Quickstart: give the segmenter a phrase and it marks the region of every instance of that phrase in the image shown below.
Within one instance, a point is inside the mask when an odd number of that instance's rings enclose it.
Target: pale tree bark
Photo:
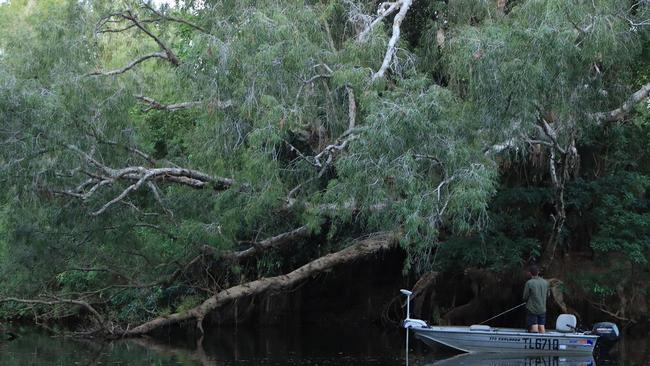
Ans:
[[[598,125],[605,123],[622,121],[633,109],[639,103],[650,96],[650,83],[644,85],[638,90],[629,96],[626,100],[620,107],[610,111],[595,113],[591,115]]]
[[[231,107],[233,104],[231,100],[227,100],[223,101],[220,100],[207,102],[201,101],[197,101],[185,102],[170,104],[163,104],[149,97],[144,96],[140,95],[136,95],[135,98],[149,106],[143,110],[146,112],[152,109],[172,112],[177,110],[190,109],[202,105],[208,105],[213,106],[220,109],[225,109]]]
[[[349,86],[345,87],[348,97],[348,128],[332,143],[324,147],[319,153],[312,157],[305,155],[297,148],[288,142],[286,142],[290,149],[295,152],[303,159],[312,165],[322,174],[325,172],[325,168],[329,167],[334,160],[337,153],[345,149],[351,141],[357,138],[361,129],[356,127],[356,123],[357,107],[355,99],[354,90]],[[291,203],[293,199],[292,197],[300,187],[300,185],[288,193],[287,201]]]
[[[397,43],[399,39],[401,30],[400,27],[411,5],[413,0],[402,0],[395,2],[399,4],[400,11],[395,15],[392,28],[392,34],[388,44],[387,50],[380,68],[377,72],[372,75],[372,80],[376,80],[378,78],[384,77],[385,73],[389,67],[397,50]]]
[[[79,170],[90,177],[73,189],[63,190],[50,190],[54,193],[77,198],[83,200],[87,200],[102,188],[120,182],[134,182],[119,194],[91,214],[95,216],[100,215],[113,205],[121,201],[131,193],[140,189],[143,185],[151,189],[156,199],[160,202],[160,193],[154,183],[173,183],[188,186],[196,189],[211,188],[216,191],[228,190],[236,182],[229,178],[215,177],[203,172],[191,169],[176,167],[170,167],[156,168],[140,166],[131,166],[119,169],[109,167],[74,145],[67,145],[67,148],[80,155],[86,166]]]
[[[369,34],[376,26],[388,16],[392,14],[401,7],[403,1],[396,1],[392,2],[384,2],[379,5],[377,12],[378,16],[371,22],[367,26],[357,37],[357,42],[366,42]]]
[[[557,248],[562,239],[562,234],[566,218],[565,186],[576,169],[579,163],[579,158],[575,144],[575,139],[571,136],[568,146],[564,147],[559,144],[556,128],[552,126],[543,118],[540,121],[544,133],[550,141],[550,148],[548,164],[554,196],[553,204],[555,212],[551,217],[553,221],[553,226],[549,237],[543,251],[540,261],[540,265],[545,271],[551,265],[555,257]],[[554,125],[559,124],[559,121],[555,121]]]
[[[304,225],[298,228],[255,243],[247,249],[241,251],[228,253],[224,254],[222,257],[229,260],[242,261],[260,254],[271,249],[276,249],[284,245],[292,243],[299,239],[306,238],[311,235],[311,231],[307,225]]]
[[[539,128],[541,132],[540,140],[523,139],[529,144],[547,146],[549,150],[549,157],[548,164],[554,196],[554,208],[555,212],[551,217],[553,221],[553,226],[540,260],[540,264],[543,269],[547,269],[552,263],[555,257],[557,248],[560,242],[566,219],[565,184],[579,164],[579,157],[575,143],[575,137],[570,137],[568,145],[563,147],[560,143],[556,126],[560,124],[558,120],[540,118]],[[633,110],[636,105],[650,96],[650,82],[630,95],[620,107],[606,112],[591,113],[587,115],[594,120],[597,126],[602,126],[607,123],[623,121]],[[497,153],[516,146],[516,139],[512,138],[503,144],[493,145],[485,153]],[[539,115],[544,115],[541,110]]]
[[[497,0],[497,10],[498,10],[500,14],[504,14],[507,4],[507,0]]]
[[[160,58],[166,60],[175,67],[180,66],[181,62],[177,55],[158,37],[151,32],[146,26],[145,23],[157,22],[160,19],[151,19],[139,20],[137,15],[130,10],[127,10],[122,12],[110,14],[100,20],[96,27],[96,33],[118,33],[126,31],[132,28],[138,28],[155,42],[163,52],[156,52],[141,57],[129,63],[125,67],[109,71],[97,71],[86,74],[86,76],[107,76],[118,75],[130,70],[135,66],[142,62],[152,58]],[[127,26],[116,29],[108,28],[104,28],[108,22],[116,22],[119,20],[124,20],[131,23]],[[161,15],[156,13],[156,15]]]
[[[126,72],[130,70],[137,65],[149,59],[155,58],[159,58],[167,60],[167,55],[163,52],[157,52],[145,55],[131,62],[125,66],[121,68],[107,71],[97,71],[86,74],[86,76],[109,76],[118,75]]]

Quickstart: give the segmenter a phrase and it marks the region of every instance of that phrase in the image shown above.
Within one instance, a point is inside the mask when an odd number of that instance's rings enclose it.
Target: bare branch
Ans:
[[[356,111],[357,109],[355,99],[354,92],[352,88],[348,86],[346,86],[346,90],[348,94],[348,115],[349,125],[348,130],[351,130],[355,128],[356,124]]]
[[[227,254],[223,257],[230,259],[233,259],[239,261],[249,258],[269,249],[278,247],[284,244],[294,241],[298,239],[307,237],[311,235],[311,230],[305,225],[288,232],[280,234],[275,236],[253,244],[250,248],[237,252]]]
[[[138,64],[151,58],[159,58],[163,59],[168,60],[167,54],[160,52],[153,52],[155,53],[148,54],[137,59],[131,62],[123,68],[104,72],[98,71],[86,74],[86,76],[109,76],[121,74],[131,69]]]
[[[146,8],[161,18],[165,20],[181,23],[187,25],[204,33],[209,34],[209,32],[203,28],[184,19],[180,18],[178,18],[163,14],[162,12],[158,11],[154,8],[148,3],[144,3],[144,7]]]
[[[102,328],[110,332],[105,323],[104,318],[100,315],[98,311],[88,303],[84,301],[72,299],[62,299],[54,297],[50,300],[26,299],[22,299],[11,297],[4,298],[0,298],[0,303],[8,302],[12,302],[33,305],[44,305],[51,306],[61,304],[68,304],[80,306],[90,312],[99,322]]]
[[[97,27],[95,33],[99,34],[104,33],[118,33],[126,31],[135,27],[135,24],[131,24],[122,28],[109,28],[99,29],[101,28]],[[140,20],[140,23],[151,23],[158,22],[162,20],[163,19],[160,18],[156,19],[148,19]],[[100,23],[99,26],[104,26],[105,22],[104,23]]]
[[[123,200],[132,192],[137,190],[146,183],[160,202],[162,202],[156,187],[148,184],[156,182],[171,182],[189,186],[196,189],[211,187],[216,191],[222,191],[230,188],[235,182],[231,179],[214,177],[202,172],[190,169],[173,167],[155,168],[148,168],[140,166],[131,166],[120,169],[114,169],[103,164],[84,151],[73,145],[68,145],[67,148],[79,154],[86,163],[95,168],[95,172],[89,171],[85,172],[90,178],[79,185],[75,190],[54,191],[52,192],[86,200],[102,187],[120,181],[135,181],[114,198],[92,213],[93,217],[99,215],[114,204]]]
[[[395,12],[401,5],[403,1],[397,1],[393,2],[387,2],[381,3],[377,11],[378,17],[373,20],[357,37],[357,41],[362,43],[367,41],[368,36],[370,32],[374,29],[374,27],[388,16]]]
[[[162,196],[158,188],[153,182],[150,181],[146,183],[148,187],[154,196],[156,200],[165,211],[171,216],[173,216],[173,212],[167,208],[163,201]]]
[[[543,132],[549,137],[556,149],[562,153],[563,154],[565,154],[565,149],[561,147],[557,140],[557,135],[556,131],[552,128],[546,120],[542,118],[540,121],[542,126]]]
[[[358,137],[357,133],[358,129],[353,128],[345,131],[334,143],[327,146],[319,153],[313,158],[313,163],[317,168],[321,169],[325,166],[329,165],[333,159],[335,153],[344,149],[350,142]],[[325,163],[320,161],[325,157]]]
[[[597,124],[599,125],[603,123],[621,121],[632,111],[635,106],[649,96],[650,96],[650,83],[643,85],[640,89],[635,92],[624,102],[622,106],[613,110],[606,112],[593,113],[591,117],[595,119]]]
[[[165,45],[161,40],[147,29],[143,24],[138,21],[137,16],[133,14],[130,10],[128,10],[120,15],[124,18],[134,23],[136,27],[137,27],[141,30],[156,42],[165,52],[167,56],[166,59],[170,62],[175,66],[180,66],[180,61],[176,55],[172,52],[170,48]]]
[[[153,174],[150,171],[140,178],[137,182],[130,186],[121,193],[116,197],[107,203],[98,210],[92,213],[92,216],[98,216],[115,203],[120,201],[124,198],[131,192],[137,190],[143,183],[151,178]]]
[[[382,64],[379,70],[372,76],[372,80],[376,80],[377,78],[384,77],[386,71],[390,65],[391,62],[396,51],[396,46],[399,39],[400,33],[400,28],[401,24],[405,17],[411,5],[413,0],[400,0],[398,3],[401,10],[395,15],[393,23],[392,31],[392,35],[389,41],[387,50]]]
[[[327,146],[320,152],[312,158],[305,155],[298,149],[287,141],[285,141],[292,151],[295,151],[299,156],[301,158],[312,165],[323,173],[325,171],[323,168],[330,164],[333,160],[335,153],[344,149],[349,143],[351,141],[358,137],[359,128],[356,128],[356,103],[353,89],[349,86],[345,86],[348,96],[348,129],[336,139],[334,143]],[[320,161],[325,158],[324,162]]]
[[[151,98],[145,96],[139,95],[134,96],[142,102],[150,106],[144,111],[152,109],[170,111],[174,111],[182,109],[189,109],[201,104],[202,102],[198,101],[186,102],[165,105],[158,102]]]
[[[167,111],[171,111],[170,112],[183,109],[189,109],[200,105],[206,102],[201,101],[185,102],[165,105],[151,98],[145,96],[139,95],[134,96],[143,103],[148,105],[149,107],[145,109],[145,112],[152,109]],[[231,107],[233,104],[231,100],[221,101],[220,100],[215,102],[209,102],[210,105],[213,105],[220,109],[225,109]]]

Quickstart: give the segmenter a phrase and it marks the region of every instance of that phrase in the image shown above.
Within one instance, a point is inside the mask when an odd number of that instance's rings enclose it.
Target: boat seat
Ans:
[[[577,320],[575,316],[571,314],[560,314],[556,321],[556,331],[564,333],[575,332],[576,327],[577,323]]]
[[[491,327],[487,325],[472,325],[469,327],[470,331],[490,331],[491,329]]]

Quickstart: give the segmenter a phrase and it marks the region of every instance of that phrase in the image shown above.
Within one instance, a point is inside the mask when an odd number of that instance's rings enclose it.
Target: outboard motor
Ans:
[[[600,357],[608,357],[612,356],[618,352],[618,348],[614,347],[618,340],[620,335],[619,330],[616,324],[609,322],[600,322],[595,324],[594,323],[591,333],[599,336],[598,342],[595,350]]]
[[[605,340],[612,343],[617,341],[619,337],[619,330],[616,324],[609,322],[600,322],[593,325],[592,334],[600,336],[599,341]]]

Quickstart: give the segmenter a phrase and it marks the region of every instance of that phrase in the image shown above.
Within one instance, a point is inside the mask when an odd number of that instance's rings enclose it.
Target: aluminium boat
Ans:
[[[556,329],[549,330],[545,333],[530,333],[524,329],[514,328],[499,328],[486,325],[456,326],[433,326],[420,319],[410,319],[410,291],[402,290],[400,291],[407,296],[407,317],[403,322],[403,327],[410,331],[419,339],[430,346],[436,343],[448,346],[464,352],[487,352],[541,354],[592,354],[599,337],[610,339],[618,339],[619,332],[617,326],[612,323],[597,323],[591,331],[578,331],[576,327],[577,320],[575,316],[570,314],[562,314],[557,318]]]

